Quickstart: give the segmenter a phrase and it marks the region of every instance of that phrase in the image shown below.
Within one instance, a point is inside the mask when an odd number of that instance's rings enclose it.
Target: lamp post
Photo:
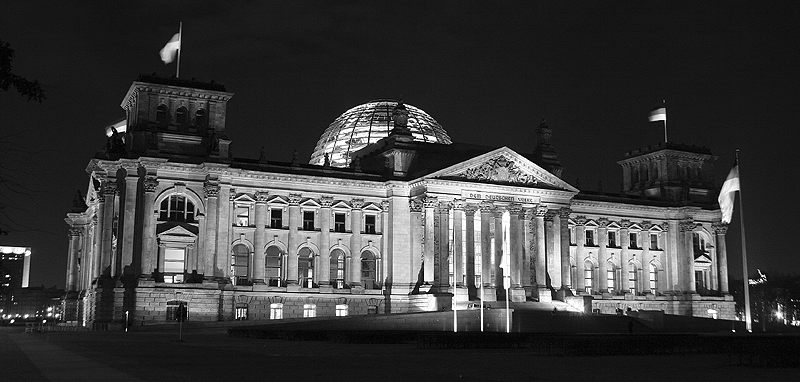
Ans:
[[[457,327],[457,304],[456,300],[457,290],[457,286],[454,281],[453,290],[452,304],[453,316],[453,332],[456,333],[458,332]]]
[[[503,285],[505,290],[506,308],[506,332],[510,334],[510,316],[509,297],[511,278],[510,276],[503,276]]]
[[[484,299],[483,301],[484,296],[483,292],[484,292],[483,288],[482,275],[477,275],[476,277],[480,286],[480,331],[483,332],[484,330]]]

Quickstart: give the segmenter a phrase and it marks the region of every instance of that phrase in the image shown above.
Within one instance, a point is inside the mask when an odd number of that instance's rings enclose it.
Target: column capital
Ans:
[[[471,204],[465,204],[464,209],[465,212],[467,216],[472,217],[473,217],[475,213],[479,208],[477,205]]]
[[[539,204],[541,205],[537,205],[534,209],[534,213],[536,217],[546,217],[546,216],[548,212],[548,208],[546,206]]]
[[[293,193],[295,194],[290,194],[287,196],[287,200],[289,203],[289,205],[297,205],[301,202],[302,198],[301,194],[297,193]]]
[[[466,205],[466,201],[463,199],[455,199],[451,202],[452,208],[452,209],[457,210],[463,210]]]
[[[479,207],[482,213],[488,213],[493,211],[494,209],[494,205],[492,202],[484,201],[479,203]]]
[[[569,218],[572,211],[570,208],[564,207],[560,209],[559,210],[559,215],[562,220],[570,219]]]
[[[508,210],[512,216],[516,216],[518,217],[523,211],[523,209],[521,205],[517,204],[512,204],[508,206]]]
[[[493,210],[494,217],[497,219],[502,219],[502,217],[507,208],[502,206],[495,206],[495,208]]]
[[[143,182],[144,191],[147,192],[155,192],[156,189],[159,183],[156,177],[154,176],[146,176]]]
[[[440,211],[449,211],[452,207],[452,203],[449,201],[440,201],[437,205],[437,209]]]
[[[77,237],[81,236],[82,230],[81,228],[75,227],[70,227],[69,230],[68,236],[71,237]]]
[[[586,217],[587,216],[580,215],[578,216],[577,216],[573,219],[576,225],[577,226],[581,226],[585,225],[588,220]]]
[[[654,225],[652,222],[648,221],[642,221],[640,224],[642,232],[643,231],[649,231],[652,226]]]
[[[381,207],[383,211],[383,212],[388,213],[389,211],[390,206],[390,202],[388,200],[385,200],[381,201]]]
[[[409,202],[410,212],[421,212],[423,208],[423,202],[417,199],[411,199]]]
[[[365,203],[363,198],[353,198],[351,201],[351,208],[354,209],[362,209]]]
[[[334,200],[333,197],[325,195],[320,197],[319,202],[322,208],[330,208],[333,204]]]
[[[604,217],[597,219],[598,227],[598,228],[603,229],[607,228],[607,227],[610,223],[609,219],[608,219]]]
[[[619,223],[621,229],[627,230],[631,225],[632,224],[630,220],[626,219],[623,219],[618,222],[618,225]]]
[[[728,224],[724,223],[720,221],[715,221],[717,222],[712,223],[712,228],[717,235],[726,235],[728,228]]]
[[[254,195],[257,204],[262,204],[266,203],[269,194],[268,191],[256,191]]]
[[[424,208],[435,208],[438,204],[438,198],[435,196],[429,196],[427,195],[422,198]]]
[[[118,186],[116,182],[117,181],[111,181],[111,179],[110,179],[103,181],[102,189],[102,193],[105,195],[115,195],[118,191]]]
[[[214,198],[218,197],[219,190],[220,188],[219,184],[210,181],[206,181],[204,184],[203,189],[204,192],[206,197],[209,198],[214,197]]]
[[[689,220],[679,221],[679,228],[681,232],[691,232],[695,229],[696,225],[695,221]]]

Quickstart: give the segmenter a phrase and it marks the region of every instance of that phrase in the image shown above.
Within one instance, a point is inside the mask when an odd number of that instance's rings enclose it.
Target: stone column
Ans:
[[[390,202],[384,199],[381,203],[382,212],[381,217],[381,222],[382,258],[380,263],[381,273],[381,284],[385,286],[389,275],[389,270],[393,261],[393,254],[389,251],[390,227],[390,221],[389,217],[390,207]],[[419,262],[418,266],[414,268],[414,272],[418,272],[422,261],[422,249],[420,246],[416,261]],[[421,225],[419,233],[415,240],[423,240],[424,229]],[[419,216],[420,220],[423,217]]]
[[[560,236],[560,224],[559,220],[556,216],[557,210],[549,210],[545,217],[545,234],[547,247],[546,252],[546,267],[550,280],[550,285],[553,289],[557,290],[561,288],[561,276]]]
[[[726,244],[726,233],[728,228],[727,224],[720,222],[715,222],[712,226],[716,234],[716,243],[719,278],[719,289],[721,294],[725,295],[729,294],[728,275]]]
[[[532,296],[532,286],[534,285],[532,273],[532,259],[534,256],[535,248],[533,216],[534,216],[533,210],[529,208],[525,208],[521,214],[523,234],[523,243],[524,249],[521,264],[521,282],[526,291],[526,295]]]
[[[629,228],[631,224],[629,220],[624,219],[619,222],[620,227],[619,234],[619,241],[621,248],[620,254],[622,269],[627,281],[628,275],[628,270],[630,258],[630,241]],[[625,294],[628,294],[627,285],[626,286]]]
[[[362,234],[363,225],[362,210],[364,204],[364,200],[359,198],[351,199],[351,229],[352,233],[351,237],[350,246],[352,259],[351,264],[351,278],[350,285],[354,287],[362,286],[361,277],[361,262]]]
[[[571,211],[569,208],[561,208],[559,211],[560,225],[559,223],[560,233],[561,255],[561,266],[562,284],[563,288],[568,289],[574,287],[574,282],[571,278],[570,251],[569,218]]]
[[[322,196],[320,199],[320,244],[320,249],[321,253],[319,254],[320,264],[319,276],[318,278],[320,287],[325,287],[330,285],[330,250],[331,246],[330,241],[330,233],[331,209],[333,202],[333,198],[329,196]]]
[[[102,226],[102,240],[100,269],[100,273],[106,274],[111,276],[113,267],[115,263],[116,254],[113,251],[113,247],[112,243],[113,237],[113,222],[116,202],[117,186],[116,180],[112,178],[107,178],[103,183],[103,192],[105,200],[105,205],[103,213]]]
[[[68,292],[75,291],[77,290],[78,269],[78,255],[80,244],[81,229],[76,227],[71,227],[69,230],[68,240],[69,238],[68,253],[68,264],[66,278],[66,288]]]
[[[203,188],[206,198],[205,231],[204,244],[205,254],[203,254],[204,276],[207,279],[212,279],[217,275],[215,271],[216,265],[216,251],[217,223],[217,216],[219,185],[213,182],[206,181]]]
[[[641,223],[642,229],[640,233],[640,238],[642,250],[642,258],[638,260],[644,269],[646,263],[649,263],[651,257],[649,252],[650,246],[650,229],[653,225],[650,221],[645,221]],[[628,264],[628,266],[633,267],[636,277],[636,293],[642,293],[644,289],[641,282],[643,277],[642,273],[637,270],[635,264]],[[626,280],[630,276],[626,275]],[[629,270],[626,266],[625,271]]]
[[[434,196],[425,196],[423,200],[424,214],[424,233],[424,248],[423,275],[425,284],[433,285],[435,278],[435,249],[436,245],[435,232],[435,208],[438,204],[438,199]]]
[[[693,231],[696,225],[693,221],[688,220],[686,221],[681,221],[680,226],[683,241],[683,245],[679,246],[679,250],[684,252],[682,257],[685,265],[685,279],[688,284],[685,289],[692,294],[697,294],[696,286],[696,282],[694,268],[694,258],[693,235]]]
[[[574,219],[575,223],[575,234],[576,250],[575,259],[577,272],[577,280],[572,280],[576,287],[578,294],[586,294],[585,271],[585,224],[587,220],[585,216],[578,216]],[[595,270],[591,269],[592,273]],[[594,286],[593,290],[597,288]]]
[[[417,199],[410,199],[409,204],[411,228],[411,245],[410,258],[412,280],[417,287],[420,282],[424,282],[424,276],[419,273],[424,272],[423,268],[424,244],[426,241],[424,235],[424,218],[422,213],[423,209],[423,205],[421,201]]]
[[[126,166],[125,191],[124,208],[121,208],[121,212],[122,234],[120,239],[118,236],[118,247],[121,243],[121,263],[115,268],[119,275],[123,272],[132,274],[138,272],[141,268],[133,270],[133,254],[135,223],[137,191],[139,178],[137,168],[132,166]]]
[[[481,214],[481,256],[482,260],[481,281],[484,287],[484,294],[481,298],[486,301],[496,301],[495,285],[494,280],[491,276],[492,271],[491,264],[491,227],[493,224],[494,217],[493,213],[494,207],[491,202],[481,202],[480,206]]]
[[[253,284],[265,284],[265,265],[266,223],[267,215],[266,204],[268,196],[268,192],[264,191],[256,191],[255,196],[256,201],[254,215],[255,223],[254,242],[253,261]]]
[[[465,249],[466,251],[466,262],[465,266],[466,278],[466,285],[468,289],[472,290],[476,287],[475,282],[475,244],[474,219],[476,208],[474,205],[466,205],[464,209],[466,216],[466,233],[465,237],[466,245]]]
[[[601,293],[608,293],[608,285],[607,281],[608,277],[608,265],[607,244],[608,240],[607,227],[609,223],[608,219],[604,218],[600,218],[598,221],[598,230],[597,241],[599,245],[598,254],[598,285],[597,290]]]
[[[155,176],[146,176],[143,182],[144,195],[143,202],[142,228],[141,276],[146,279],[152,279],[152,274],[155,269],[155,264],[157,253],[157,249],[155,241],[156,234],[155,229],[155,222],[157,214],[154,208],[155,192],[159,183]]]
[[[499,291],[504,289],[504,283],[503,276],[506,276],[501,267],[504,254],[503,247],[503,240],[504,234],[503,230],[502,217],[505,210],[503,207],[497,207],[494,211],[494,254],[494,264],[495,284],[498,292]]]
[[[523,226],[521,218],[524,219],[524,214],[522,208],[518,205],[511,205],[509,208],[510,219],[509,230],[510,247],[509,260],[509,274],[511,277],[511,286],[514,288],[522,288],[521,277],[523,243],[523,236],[524,238]]]
[[[435,226],[436,236],[436,253],[434,266],[436,275],[435,284],[439,293],[445,293],[449,291],[449,254],[449,220],[450,202],[439,202],[436,212]]]
[[[220,186],[218,199],[217,228],[218,226],[216,253],[216,267],[222,272],[217,276],[229,281],[233,275],[231,273],[231,257],[232,253],[231,246],[231,236],[233,216],[232,205],[235,198],[235,189],[225,186]]]
[[[453,267],[454,287],[464,287],[463,277],[464,273],[463,254],[463,238],[462,234],[463,226],[462,221],[464,217],[464,213],[465,201],[459,199],[453,200],[453,247]]]
[[[301,242],[298,231],[302,218],[299,204],[302,199],[301,194],[289,194],[288,198],[289,204],[288,210],[289,220],[289,231],[287,247],[287,260],[286,279],[287,285],[297,285],[298,281],[298,257],[297,248]]]
[[[547,266],[545,228],[545,224],[544,219],[547,212],[547,207],[543,205],[540,205],[535,208],[534,215],[535,213],[534,222],[536,247],[535,260],[535,269],[536,281],[539,292],[541,303],[541,295],[546,292],[548,297],[550,293],[546,282]]]
[[[96,211],[93,220],[94,228],[93,233],[94,247],[92,255],[92,259],[89,279],[88,281],[90,285],[99,277],[102,271],[102,263],[101,256],[103,248],[102,244],[103,226],[104,209],[105,201],[105,196],[101,190],[97,194],[97,198],[98,202]]]

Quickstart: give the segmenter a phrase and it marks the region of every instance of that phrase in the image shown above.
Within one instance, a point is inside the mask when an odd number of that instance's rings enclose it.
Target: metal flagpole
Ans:
[[[667,124],[666,107],[666,103],[664,98],[662,101],[665,109],[664,126],[664,135],[665,143],[669,142],[668,141],[667,136]]]
[[[744,288],[744,297],[746,328],[748,332],[752,332],[752,327],[750,307],[749,288],[749,284],[746,253],[746,240],[744,218],[742,183],[740,160],[740,150],[736,148],[736,159],[737,175],[739,179],[739,190],[740,212],[741,237],[742,245],[743,276]]]
[[[182,48],[182,22],[183,21],[179,22],[179,48],[177,54],[176,79],[177,78],[179,78],[180,68],[180,55]]]

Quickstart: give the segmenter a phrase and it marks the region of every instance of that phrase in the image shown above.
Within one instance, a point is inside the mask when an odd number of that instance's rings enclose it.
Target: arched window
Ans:
[[[195,113],[195,125],[199,128],[207,127],[206,126],[207,121],[206,116],[206,111],[203,109],[198,109]]]
[[[342,250],[338,249],[334,249],[330,255],[330,281],[332,286],[337,289],[344,288],[345,284],[345,277],[346,273],[345,264],[345,254]]]
[[[159,125],[166,125],[168,122],[167,106],[163,104],[160,104],[156,109],[156,120]]]
[[[609,293],[613,293],[615,288],[615,275],[616,271],[615,267],[612,263],[608,263],[606,273],[607,273],[606,278],[606,289]]]
[[[593,277],[594,265],[589,261],[584,262],[584,275],[585,291],[590,294],[592,293],[593,281]]]
[[[234,277],[236,285],[249,285],[249,275],[250,250],[245,244],[237,244],[232,249],[233,254],[232,257],[232,265],[234,268]]]
[[[628,292],[635,295],[636,293],[636,285],[637,277],[636,279],[637,268],[635,264],[631,263],[629,264],[628,275]]]
[[[187,124],[188,120],[188,111],[186,107],[182,106],[176,109],[176,123],[180,125],[184,125]]]
[[[309,288],[313,288],[314,270],[314,253],[309,248],[305,247],[298,252],[298,282],[301,287]]]
[[[165,221],[182,222],[195,223],[195,219],[197,211],[193,203],[183,195],[173,194],[163,200],[160,205],[159,212],[159,221]]]
[[[649,267],[649,287],[650,291],[653,295],[657,294],[657,268],[655,264],[650,262]]]
[[[370,251],[365,251],[361,253],[361,277],[362,283],[365,289],[376,289],[378,285],[376,278],[376,262],[374,254]]]
[[[266,259],[265,264],[266,270],[265,274],[267,285],[272,286],[281,286],[282,274],[282,252],[277,246],[269,246],[266,251]]]

